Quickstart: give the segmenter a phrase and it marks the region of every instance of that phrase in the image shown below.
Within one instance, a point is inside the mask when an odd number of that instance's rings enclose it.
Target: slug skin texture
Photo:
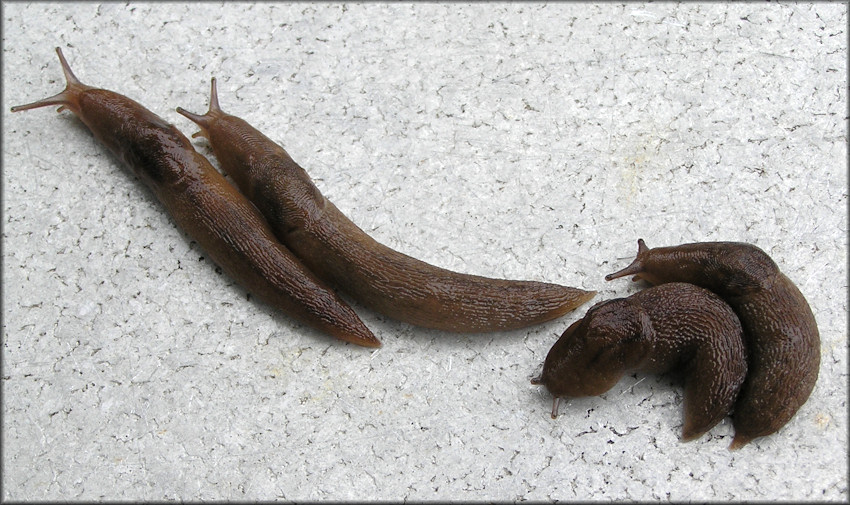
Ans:
[[[294,252],[309,269],[326,282],[339,287],[365,306],[392,318],[420,326],[448,331],[474,333],[518,329],[562,316],[593,297],[595,292],[541,282],[495,279],[454,272],[431,265],[391,249],[375,241],[323,196],[307,174],[281,147],[243,120],[223,112],[218,103],[215,79],[213,79],[209,112],[199,116],[178,107],[179,112],[202,127],[197,134],[206,137],[223,169],[269,221],[278,238]]]
[[[103,144],[152,190],[180,228],[199,244],[206,254],[232,278],[256,296],[303,323],[342,340],[369,347],[378,347],[380,343],[349,306],[311,272],[285,247],[277,240],[263,217],[250,202],[217,171],[206,158],[196,152],[187,138],[174,127],[133,100],[114,92],[84,85],[74,75],[58,47],[57,50],[67,82],[65,90],[55,96],[29,104],[11,108],[13,112],[53,105],[72,111]]]
[[[564,397],[579,397],[600,395],[615,385],[624,374],[636,371],[654,373],[673,371],[682,373],[685,379],[683,440],[693,440],[709,430],[730,413],[746,375],[747,367],[740,322],[728,304],[708,290],[687,283],[671,283],[641,291],[627,298],[614,299],[596,304],[583,317],[568,328],[550,350],[546,358],[541,376],[531,382],[544,385],[554,397],[552,416],[556,418],[559,400]]]
[[[632,275],[655,285],[673,282],[685,282],[701,286],[716,293],[731,306],[741,321],[749,358],[748,375],[735,407],[733,417],[736,435],[731,448],[741,448],[755,438],[774,433],[787,423],[810,396],[818,377],[820,358],[820,339],[815,317],[805,298],[795,284],[779,270],[774,261],[762,250],[751,244],[732,242],[707,242],[649,249],[641,238],[637,257],[628,267],[607,276],[606,280]]]

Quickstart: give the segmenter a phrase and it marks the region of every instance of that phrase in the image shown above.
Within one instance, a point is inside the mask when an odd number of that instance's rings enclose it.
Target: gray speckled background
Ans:
[[[3,19],[3,499],[562,500],[847,500],[847,7],[841,3],[761,4],[378,4],[4,3]],[[377,240],[411,255],[450,269],[496,277],[546,280],[600,291],[595,301],[630,295],[640,287],[626,280],[606,283],[602,276],[630,262],[640,236],[652,246],[716,240],[750,241],[767,251],[807,297],[820,325],[823,358],[819,381],[809,401],[782,431],[734,453],[727,450],[733,428],[727,419],[697,441],[681,444],[682,388],[668,376],[629,375],[605,395],[562,402],[560,418],[549,419],[550,395],[529,383],[558,335],[588,307],[532,329],[482,336],[461,336],[411,327],[353,306],[385,345],[377,352],[334,341],[246,297],[246,292],[220,273],[174,225],[158,203],[70,114],[47,109],[11,114],[9,106],[53,95],[64,86],[54,47],[60,45],[82,81],[135,98],[189,134],[196,129],[173,108],[206,111],[209,78],[218,77],[222,105],[282,143],[332,201]]]

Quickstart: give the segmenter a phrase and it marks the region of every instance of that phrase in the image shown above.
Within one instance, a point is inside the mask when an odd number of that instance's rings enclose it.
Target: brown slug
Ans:
[[[202,130],[193,136],[201,135],[207,138],[223,169],[267,218],[279,239],[288,247],[319,277],[347,292],[362,304],[392,318],[424,327],[457,332],[484,332],[515,329],[553,319],[562,315],[593,297],[595,293],[549,283],[495,279],[458,273],[428,264],[378,243],[350,220],[332,203],[323,196],[305,171],[281,147],[243,120],[223,112],[219,105],[215,79],[212,79],[209,111],[204,115],[197,115],[177,107],[178,112],[198,124]]]
[[[626,372],[639,371],[654,373],[682,371],[685,379],[683,440],[695,439],[717,424],[731,411],[746,374],[747,366],[740,322],[728,304],[708,290],[687,283],[671,283],[641,291],[628,297],[601,302],[590,308],[584,317],[571,325],[549,351],[540,377],[531,382],[544,385],[554,397],[552,417],[556,417],[560,398],[600,395],[615,385]]]
[[[12,112],[59,104],[59,111],[70,110],[85,124],[95,137],[130,168],[155,194],[181,229],[200,245],[215,263],[250,292],[303,323],[340,339],[368,347],[378,347],[380,343],[349,306],[304,267],[298,259],[278,241],[259,211],[200,154],[196,152],[189,140],[172,125],[131,99],[114,92],[82,84],[72,72],[60,49],[56,48],[67,82],[66,88],[59,94],[30,104],[13,107]]]
[[[794,283],[780,271],[774,261],[762,250],[751,244],[731,242],[696,243],[649,249],[641,238],[637,257],[628,267],[607,276],[606,280],[632,275],[653,284],[685,282],[701,286],[718,294],[733,308],[741,322],[748,353],[748,374],[734,410],[733,418],[736,434],[730,449],[740,448],[755,438],[774,433],[787,423],[808,398],[818,377],[820,358],[820,342],[817,324],[809,304]]]

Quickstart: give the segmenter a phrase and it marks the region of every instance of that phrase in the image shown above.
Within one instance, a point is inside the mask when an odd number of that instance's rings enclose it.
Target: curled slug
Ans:
[[[709,430],[729,414],[746,376],[747,366],[740,322],[728,304],[708,290],[687,283],[671,283],[641,291],[631,296],[598,303],[566,330],[550,350],[545,360],[542,375],[531,382],[544,385],[554,397],[552,417],[556,417],[560,398],[599,395],[613,387],[626,372],[637,371],[659,373],[673,370],[683,372],[685,379],[683,440],[693,440]]]
[[[380,343],[349,306],[304,267],[293,254],[277,241],[273,232],[257,209],[211,165],[207,159],[195,151],[189,140],[172,125],[131,99],[112,91],[94,88],[80,82],[72,72],[61,51],[56,48],[67,82],[66,88],[57,95],[25,105],[13,107],[12,112],[54,105],[72,112],[85,124],[95,137],[130,168],[155,194],[179,226],[229,275],[252,293],[301,322],[340,339],[364,346],[377,347]]]
[[[740,448],[756,438],[774,433],[788,422],[809,397],[818,377],[820,358],[820,341],[816,320],[805,298],[791,280],[780,272],[774,261],[758,247],[746,243],[724,242],[697,243],[649,249],[640,238],[637,258],[626,268],[606,276],[606,280],[632,275],[653,284],[685,282],[701,286],[718,294],[733,308],[742,323],[749,359],[747,378],[735,407],[733,417],[736,433],[731,449]]]
[[[278,145],[243,120],[223,112],[219,105],[215,79],[212,79],[209,111],[204,115],[193,114],[181,108],[177,111],[199,125],[202,130],[196,134],[207,138],[223,169],[267,218],[279,239],[288,247],[320,278],[341,288],[365,306],[392,318],[425,327],[457,332],[484,332],[515,329],[542,322],[561,316],[591,298],[596,293],[549,283],[495,279],[458,273],[436,267],[391,249],[375,241],[321,194],[306,172]]]

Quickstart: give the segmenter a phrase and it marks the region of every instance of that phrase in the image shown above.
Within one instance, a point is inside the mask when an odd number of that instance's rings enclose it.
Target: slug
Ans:
[[[76,115],[100,141],[152,190],[180,228],[196,241],[215,263],[250,292],[303,323],[342,340],[369,347],[378,347],[380,343],[349,306],[312,273],[288,250],[280,243],[258,210],[201,155],[195,151],[189,140],[172,125],[131,99],[109,90],[93,88],[80,82],[72,72],[60,49],[56,48],[67,82],[66,88],[55,96],[11,108],[13,112],[59,104],[59,111],[67,109]]]
[[[752,244],[729,242],[696,243],[651,249],[640,239],[636,259],[626,268],[606,276],[606,280],[632,275],[653,284],[685,282],[701,286],[718,294],[732,307],[741,321],[749,358],[747,378],[735,407],[733,417],[736,434],[730,448],[738,449],[756,438],[774,433],[788,422],[809,397],[818,377],[820,358],[820,340],[816,321],[809,305],[795,284],[779,270],[774,261],[762,250]]]
[[[207,138],[224,171],[267,218],[279,239],[288,247],[320,278],[346,292],[363,305],[392,318],[419,326],[449,331],[473,333],[516,329],[559,317],[593,297],[595,292],[540,282],[496,279],[458,273],[434,266],[396,251],[377,242],[351,221],[332,203],[324,197],[305,171],[281,147],[243,120],[223,112],[219,105],[215,79],[212,79],[209,111],[204,115],[197,115],[178,107],[177,111],[200,126],[202,130],[196,134]]]
[[[659,373],[673,370],[683,372],[685,380],[683,440],[692,440],[705,433],[730,413],[746,375],[747,367],[741,324],[732,309],[721,298],[707,290],[688,283],[671,283],[641,291],[629,297],[610,300],[596,304],[582,318],[571,325],[549,351],[540,377],[531,382],[545,385],[554,397],[552,417],[556,418],[560,397],[597,396],[613,387],[626,372],[637,371]]]

